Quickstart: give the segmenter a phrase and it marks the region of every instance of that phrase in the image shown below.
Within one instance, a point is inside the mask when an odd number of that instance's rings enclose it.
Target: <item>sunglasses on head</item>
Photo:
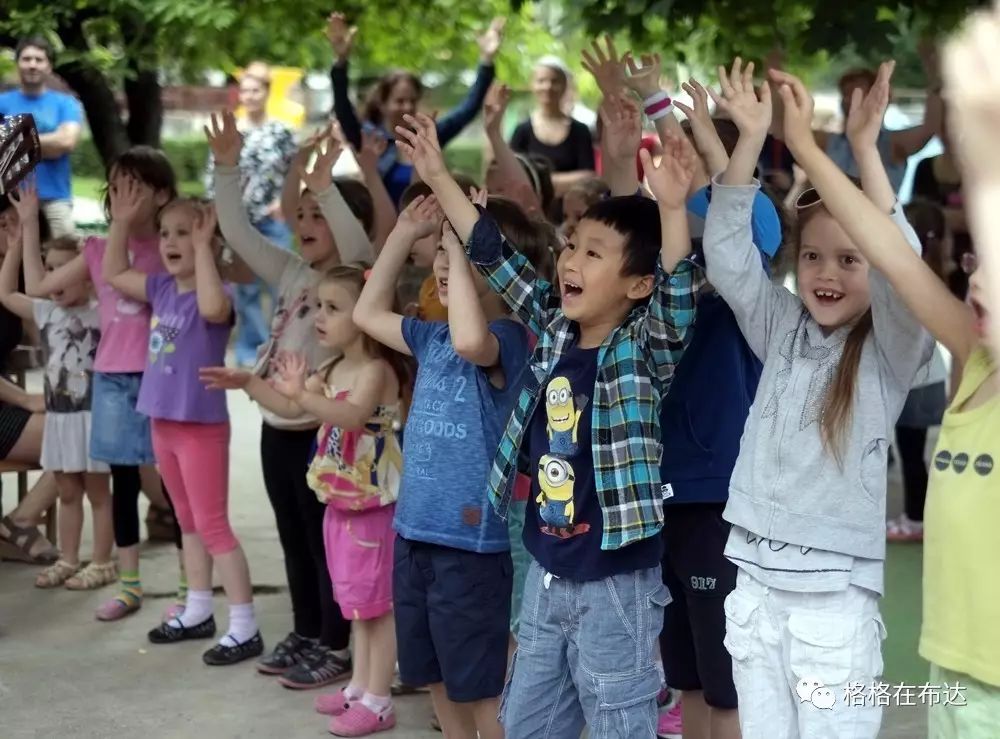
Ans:
[[[801,193],[795,200],[794,207],[797,213],[807,209],[822,203],[822,200],[818,192],[815,188],[808,188]]]

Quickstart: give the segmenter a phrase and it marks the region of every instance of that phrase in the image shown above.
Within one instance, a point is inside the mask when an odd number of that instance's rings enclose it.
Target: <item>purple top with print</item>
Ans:
[[[207,389],[198,377],[199,367],[223,365],[232,323],[211,323],[202,318],[198,311],[196,290],[178,293],[175,280],[169,274],[147,276],[146,289],[152,312],[146,370],[143,376],[137,407],[138,411],[154,419],[201,423],[220,423],[228,420],[225,391]],[[231,296],[231,290],[227,285],[226,290]]]

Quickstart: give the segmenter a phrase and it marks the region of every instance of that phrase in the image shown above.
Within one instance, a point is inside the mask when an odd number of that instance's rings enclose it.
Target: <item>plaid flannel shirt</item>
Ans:
[[[648,305],[637,306],[600,346],[592,416],[592,443],[595,487],[603,514],[602,550],[614,550],[657,534],[663,525],[663,504],[659,471],[661,451],[659,407],[690,337],[695,315],[696,294],[705,280],[702,272],[689,260],[682,261],[670,276],[665,273],[657,260],[654,289]],[[518,317],[539,339],[524,377],[524,384],[504,433],[490,473],[488,495],[499,515],[506,518],[523,435],[549,378],[564,352],[576,342],[577,325],[564,315],[552,285],[538,277],[529,261],[511,248],[490,216],[483,214],[475,227],[465,248],[470,259]]]

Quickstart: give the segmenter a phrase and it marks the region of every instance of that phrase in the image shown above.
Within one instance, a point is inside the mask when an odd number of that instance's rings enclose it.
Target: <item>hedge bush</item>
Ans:
[[[162,147],[174,167],[179,181],[193,181],[202,182],[208,155],[208,145],[206,140],[201,138],[163,140]],[[478,181],[482,174],[483,150],[480,142],[473,140],[459,140],[449,145],[445,152],[449,167],[472,177]],[[91,138],[83,138],[71,156],[73,175],[101,179],[105,176],[103,164]]]

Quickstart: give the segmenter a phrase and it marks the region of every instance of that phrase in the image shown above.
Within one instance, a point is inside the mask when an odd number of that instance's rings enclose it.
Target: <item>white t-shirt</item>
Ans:
[[[833,592],[847,589],[851,585],[865,588],[881,595],[883,590],[884,563],[878,560],[855,557],[847,554],[791,544],[761,537],[735,525],[731,529],[724,553],[726,557],[766,586],[793,592]]]

